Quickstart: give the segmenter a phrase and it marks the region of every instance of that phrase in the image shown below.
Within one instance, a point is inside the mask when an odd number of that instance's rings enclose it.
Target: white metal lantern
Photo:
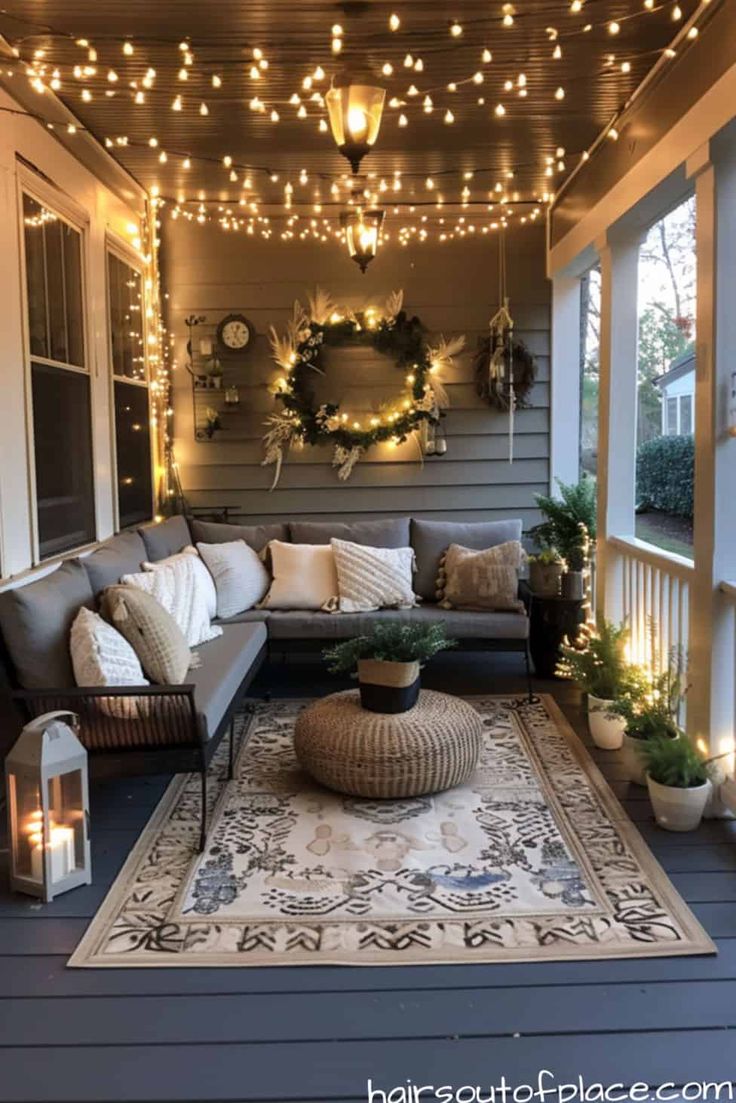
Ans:
[[[347,70],[334,77],[332,86],[325,97],[332,133],[339,150],[349,161],[354,173],[358,172],[361,160],[370,150],[377,138],[381,122],[386,92],[373,84],[371,75]]]
[[[77,717],[69,711],[56,711],[39,716],[24,728],[5,761],[10,845],[10,878],[11,888],[51,901],[56,895],[91,881],[87,753],[70,726],[77,724]]]

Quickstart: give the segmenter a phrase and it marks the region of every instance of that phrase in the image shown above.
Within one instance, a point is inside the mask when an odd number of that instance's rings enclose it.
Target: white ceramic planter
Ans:
[[[700,825],[706,805],[711,793],[711,783],[708,779],[704,784],[690,788],[679,788],[662,785],[647,775],[646,779],[650,798],[655,816],[658,825],[670,831],[685,832],[694,830]]]
[[[639,752],[642,741],[631,737],[624,732],[622,743],[622,762],[628,781],[643,786],[647,785],[646,770],[643,759]]]
[[[622,747],[625,730],[625,720],[621,717],[615,716],[609,717],[607,713],[613,703],[611,700],[603,699],[588,693],[587,703],[589,728],[592,739],[597,747],[608,750],[617,750]]]

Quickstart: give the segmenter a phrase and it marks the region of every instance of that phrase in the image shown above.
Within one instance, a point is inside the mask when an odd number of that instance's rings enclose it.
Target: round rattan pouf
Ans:
[[[328,696],[305,708],[298,717],[294,733],[295,751],[301,766],[313,777],[328,788],[347,794],[375,798],[393,798],[415,796],[449,789],[465,781],[476,767],[481,749],[483,726],[479,715],[473,707],[460,698],[423,689],[417,703],[411,710],[398,714],[381,714],[361,709],[358,691],[348,691]]]

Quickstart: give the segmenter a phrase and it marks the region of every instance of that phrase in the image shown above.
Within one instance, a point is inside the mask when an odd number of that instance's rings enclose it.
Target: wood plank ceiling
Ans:
[[[283,204],[286,184],[293,186],[293,204],[334,203],[329,186],[347,170],[329,134],[318,128],[325,108],[311,97],[327,89],[331,75],[346,62],[368,64],[399,105],[387,107],[375,150],[364,160],[364,171],[386,180],[392,200],[434,206],[439,194],[448,203],[486,204],[504,194],[519,199],[519,213],[557,186],[654,65],[686,22],[708,0],[516,0],[514,5],[476,0],[453,0],[449,5],[423,0],[217,0],[5,0],[0,31],[19,52],[15,82],[28,80],[28,62],[99,140],[112,142],[111,153],[145,186],[172,200]],[[342,27],[340,56],[331,50],[332,26]],[[401,192],[392,190],[395,173],[402,173]],[[33,101],[43,118],[44,96]],[[389,19],[395,13],[401,24],[391,31]],[[259,50],[269,67],[258,67]],[[254,96],[265,109],[253,111]],[[682,47],[698,49],[693,38]],[[420,94],[407,95],[412,83]],[[296,92],[302,103],[288,102]],[[454,20],[463,30],[452,34]]]

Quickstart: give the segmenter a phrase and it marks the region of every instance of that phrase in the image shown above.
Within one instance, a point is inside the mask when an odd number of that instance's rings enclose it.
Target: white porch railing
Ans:
[[[630,631],[630,659],[656,670],[666,667],[671,649],[679,649],[685,661],[688,650],[690,586],[694,570],[693,563],[681,556],[661,552],[636,538],[608,537],[607,559],[622,620],[626,618]]]

